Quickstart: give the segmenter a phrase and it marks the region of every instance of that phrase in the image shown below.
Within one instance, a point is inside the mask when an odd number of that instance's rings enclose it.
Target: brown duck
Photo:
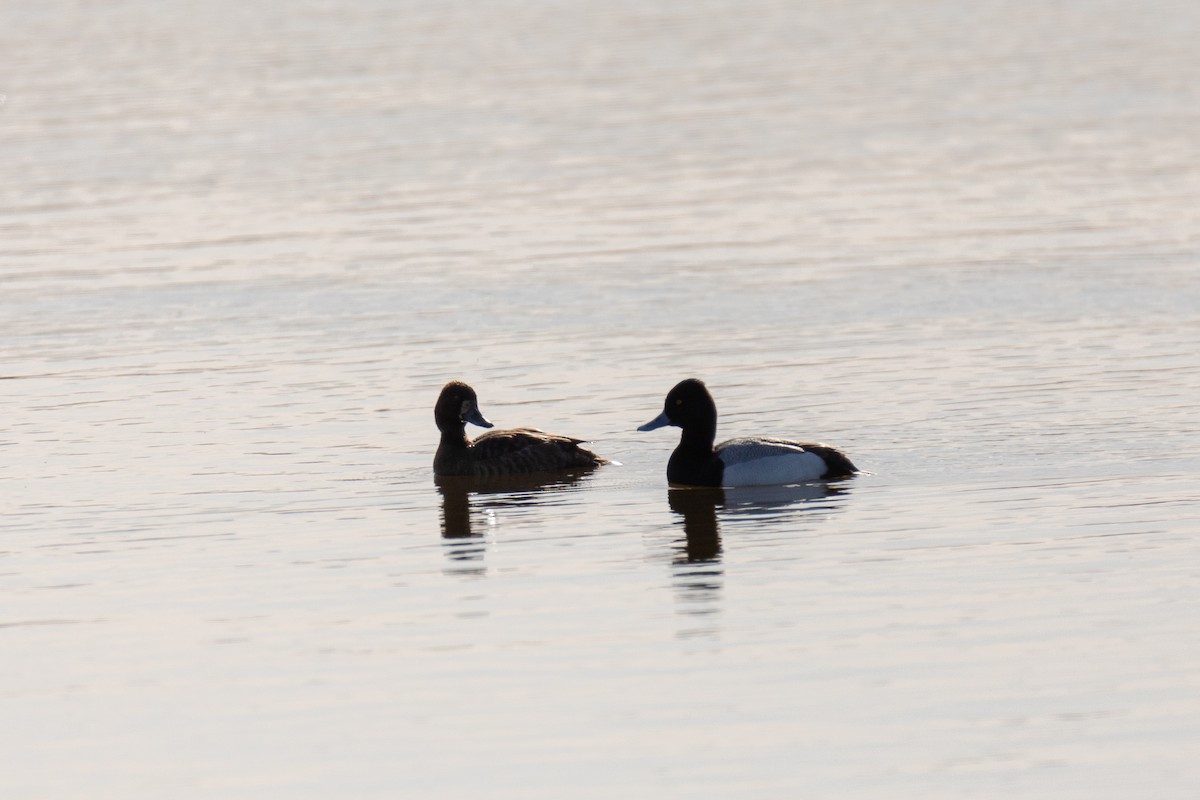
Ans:
[[[452,381],[443,388],[435,406],[435,421],[442,435],[433,463],[435,474],[441,476],[470,476],[485,477],[576,468],[589,468],[608,463],[605,459],[580,446],[585,440],[551,434],[532,428],[523,428],[491,431],[471,441],[466,437],[465,426],[467,422],[486,428],[494,427],[480,412],[476,392],[468,385],[459,381]]]

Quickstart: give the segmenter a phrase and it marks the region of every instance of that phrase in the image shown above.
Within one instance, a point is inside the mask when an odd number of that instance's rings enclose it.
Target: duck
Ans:
[[[552,434],[533,428],[520,428],[490,431],[471,441],[464,432],[466,423],[490,429],[494,425],[480,412],[476,391],[466,383],[454,380],[444,386],[435,405],[434,415],[441,437],[433,462],[434,473],[438,476],[462,476],[489,477],[575,468],[593,468],[609,461],[580,446],[587,440]]]
[[[700,379],[690,378],[677,383],[666,396],[662,413],[637,429],[648,432],[668,425],[682,428],[680,441],[668,461],[667,476],[669,483],[679,485],[718,487],[782,485],[849,477],[860,472],[843,452],[829,446],[770,437],[746,437],[730,439],[714,447],[717,422],[716,404],[706,385]]]

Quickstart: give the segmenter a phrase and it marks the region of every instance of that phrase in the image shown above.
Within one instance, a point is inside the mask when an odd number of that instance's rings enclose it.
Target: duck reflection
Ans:
[[[846,495],[853,483],[846,481],[835,483],[816,483],[780,486],[741,487],[726,489],[726,509],[740,516],[756,517],[766,519],[786,517],[798,509],[807,512],[835,509],[835,504],[818,502]]]
[[[677,565],[710,562],[719,562],[722,549],[719,532],[716,509],[725,503],[724,490],[719,488],[672,488],[668,490],[668,503],[671,510],[682,517],[685,539],[675,541],[676,556],[673,563]]]
[[[672,576],[683,614],[693,617],[714,615],[719,609],[719,599],[724,577],[724,570],[721,563],[723,550],[718,511],[728,517],[736,516],[763,522],[781,521],[800,511],[830,510],[833,506],[823,502],[847,491],[839,485],[813,483],[791,486],[720,488],[692,487],[672,487],[668,489],[668,504],[673,513],[680,515],[684,536],[673,541]],[[680,636],[701,636],[715,633],[715,628],[709,624],[680,631]]]
[[[677,634],[683,638],[709,637],[716,634],[715,615],[719,609],[719,597],[723,579],[721,560],[722,549],[716,509],[725,504],[724,491],[719,488],[689,488],[668,489],[668,503],[672,511],[682,517],[684,537],[673,542],[672,579],[676,591],[679,611],[689,623]]]
[[[446,557],[455,562],[482,562],[486,549],[485,532],[476,532],[472,519],[482,513],[492,517],[500,509],[530,507],[537,504],[542,493],[577,487],[594,471],[596,467],[582,467],[575,470],[488,477],[460,476],[435,476],[435,482],[442,497],[441,534],[444,540]]]

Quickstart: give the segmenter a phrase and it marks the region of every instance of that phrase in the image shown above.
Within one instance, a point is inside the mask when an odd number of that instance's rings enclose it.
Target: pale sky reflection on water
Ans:
[[[135,0],[95,7],[17,0],[0,35],[9,66],[0,86],[0,134],[8,164],[0,192],[0,581],[7,599],[0,621],[6,794],[16,797],[455,797],[1188,797],[1198,784],[1197,510],[1200,295],[1197,8],[1185,2],[1051,2],[1035,9],[994,2],[712,3],[217,3],[172,12]],[[770,434],[837,444],[869,473],[833,486],[707,492],[669,490],[664,472],[676,431],[637,432],[679,378],[705,378],[720,409],[719,436]],[[463,488],[433,482],[433,399],[449,378],[472,382],[490,419],[588,438],[618,465],[545,483]]]

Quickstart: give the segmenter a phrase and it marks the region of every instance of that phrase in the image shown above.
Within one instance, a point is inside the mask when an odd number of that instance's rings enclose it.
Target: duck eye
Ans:
[[[680,407],[683,403],[682,399],[677,398],[675,401],[675,405]]]

